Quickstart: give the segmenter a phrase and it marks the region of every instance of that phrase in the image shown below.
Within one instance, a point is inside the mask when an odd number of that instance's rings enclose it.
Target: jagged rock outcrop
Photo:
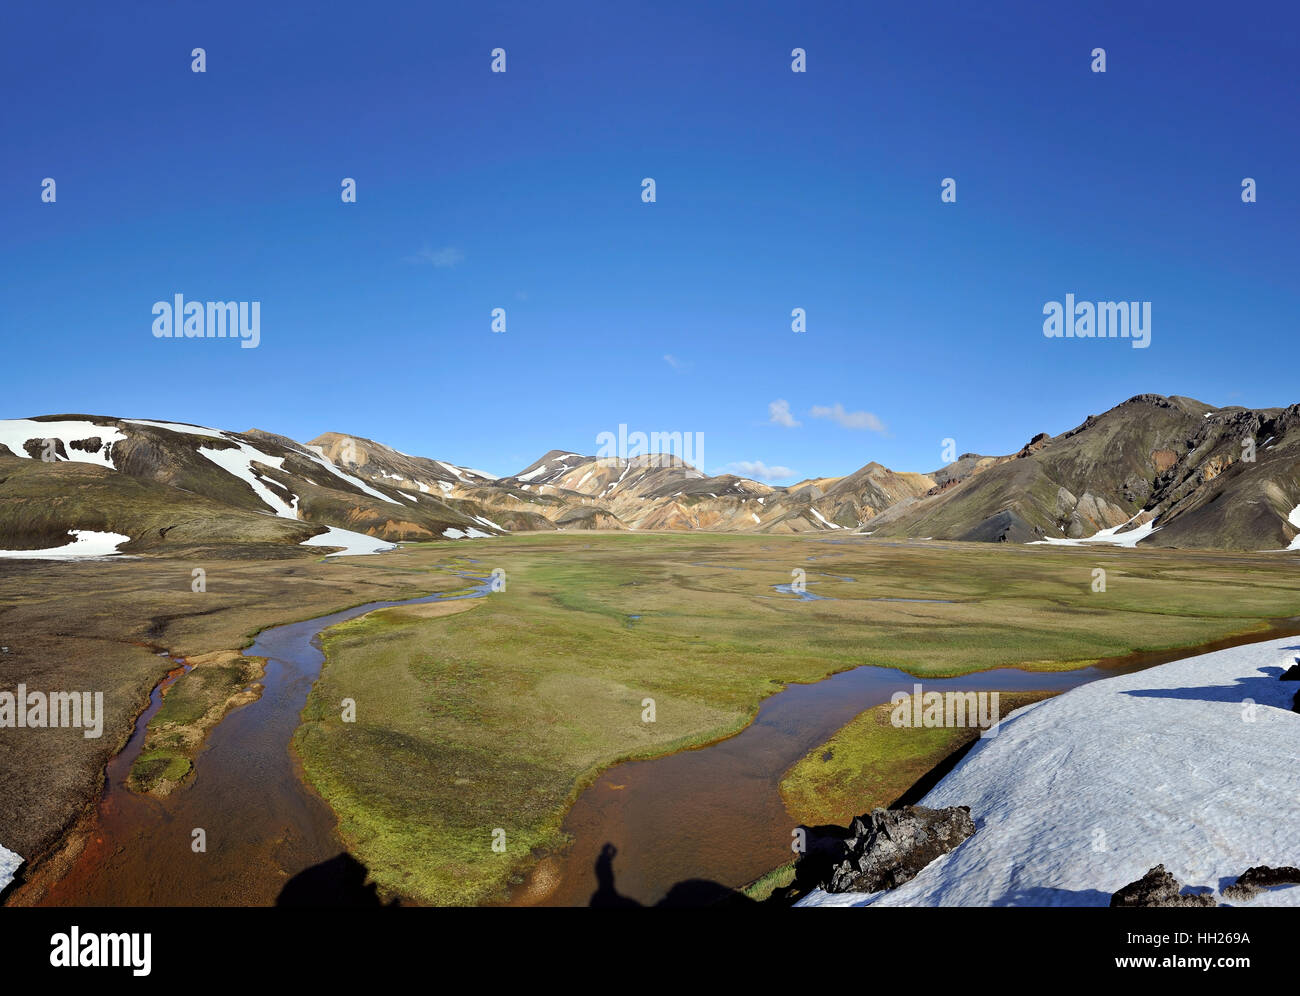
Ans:
[[[1110,907],[1213,907],[1219,905],[1213,895],[1181,894],[1183,886],[1161,863],[1152,868],[1141,878],[1123,887],[1112,895]]]
[[[894,888],[910,880],[932,861],[953,849],[977,831],[968,806],[933,809],[921,806],[906,806],[896,810],[877,809],[854,819],[844,842],[844,855],[833,864],[829,879],[822,887],[829,892],[872,892]]]
[[[1300,868],[1289,866],[1275,868],[1267,866],[1254,866],[1246,870],[1233,885],[1229,886],[1223,890],[1223,897],[1240,901],[1252,899],[1266,889],[1278,886],[1293,886],[1300,885]]]
[[[1023,458],[1039,451],[1051,441],[1051,435],[1045,432],[1042,432],[1037,434],[1016,454],[1017,458]]]

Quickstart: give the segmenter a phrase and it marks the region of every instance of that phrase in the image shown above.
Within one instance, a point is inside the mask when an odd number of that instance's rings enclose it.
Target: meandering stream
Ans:
[[[988,691],[1061,690],[1151,664],[1138,663],[1050,673],[1003,668],[950,679],[920,679],[895,669],[863,665],[811,684],[792,685],[763,701],[754,722],[737,735],[702,749],[685,751],[658,759],[620,764],[608,770],[580,796],[566,817],[563,828],[575,840],[569,852],[542,865],[515,901],[553,905],[588,905],[599,886],[596,865],[605,842],[618,848],[612,864],[614,890],[621,896],[649,906],[665,899],[689,904],[694,896],[710,894],[701,881],[736,888],[791,860],[791,832],[798,823],[787,814],[779,793],[779,779],[792,764],[823,743],[859,713],[921,683],[926,691]]]
[[[334,861],[344,850],[335,833],[335,818],[326,803],[305,783],[289,746],[324,659],[318,639],[322,630],[380,608],[486,595],[491,582],[475,577],[472,590],[393,602],[373,602],[318,618],[266,629],[244,653],[267,658],[261,698],[230,713],[211,731],[190,780],[164,799],[137,794],[124,787],[126,777],[143,744],[145,726],[162,701],[159,687],[125,749],[108,764],[103,793],[87,845],[65,875],[50,885],[42,902],[53,905],[262,905],[275,903],[286,883],[308,869],[333,868],[332,874],[348,873],[350,863]],[[806,685],[793,685],[763,701],[754,723],[726,741],[656,759],[615,765],[579,796],[563,823],[574,842],[565,854],[545,859],[515,897],[516,902],[586,906],[598,886],[595,868],[605,843],[616,845],[613,888],[622,896],[645,905],[688,891],[687,880],[706,880],[734,888],[789,860],[792,820],[784,810],[777,787],[784,770],[858,714],[921,679],[893,669],[864,666]],[[952,679],[923,681],[926,690],[1063,690],[1100,678],[1231,646],[1300,633],[1293,619],[1291,625],[1176,651],[1132,655],[1076,671],[1036,672],[1007,668]],[[193,850],[194,830],[206,833],[206,852]],[[327,880],[311,895],[330,896]]]
[[[1194,647],[1137,653],[1100,661],[1096,667],[1052,672],[1002,668],[944,680],[918,678],[898,670],[864,665],[811,684],[792,685],[763,701],[753,723],[733,737],[710,746],[646,761],[625,762],[608,769],[577,800],[562,825],[574,842],[566,854],[546,859],[513,898],[519,904],[588,905],[601,885],[596,869],[606,842],[618,849],[609,868],[617,896],[645,905],[717,895],[717,890],[699,887],[702,881],[734,889],[791,860],[791,832],[797,824],[786,811],[779,793],[779,780],[791,765],[822,744],[855,715],[921,683],[926,691],[977,691],[1066,690],[1085,683],[1231,647],[1300,634],[1300,619],[1275,620],[1267,631],[1224,638]]]
[[[140,718],[126,748],[110,761],[94,827],[86,847],[68,873],[50,888],[43,901],[47,905],[273,905],[289,878],[337,857],[344,850],[335,833],[335,817],[325,802],[304,781],[289,746],[308,696],[324,661],[318,636],[327,628],[380,608],[484,596],[491,582],[467,577],[476,584],[471,590],[400,601],[372,602],[325,616],[266,629],[244,653],[267,658],[262,693],[258,700],[230,712],[210,733],[190,780],[164,799],[138,794],[125,787],[125,780],[143,745],[145,726],[160,702],[160,689],[154,689],[154,702]],[[205,831],[206,852],[193,851],[194,829]],[[316,884],[317,892],[329,892],[329,881]]]

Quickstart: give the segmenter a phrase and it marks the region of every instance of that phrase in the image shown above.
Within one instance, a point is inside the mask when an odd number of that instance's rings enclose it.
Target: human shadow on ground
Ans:
[[[687,879],[674,885],[655,906],[659,908],[691,908],[733,906],[754,906],[759,905],[742,893],[716,882],[703,879]],[[595,908],[643,908],[644,904],[617,891],[613,861],[618,852],[613,842],[605,842],[594,866],[598,885],[589,902],[589,906]]]
[[[395,899],[385,905],[378,895],[376,885],[366,881],[368,874],[367,868],[349,853],[343,852],[335,857],[307,868],[287,881],[276,899],[276,906],[292,907],[380,908],[385,906],[394,907],[401,904]]]

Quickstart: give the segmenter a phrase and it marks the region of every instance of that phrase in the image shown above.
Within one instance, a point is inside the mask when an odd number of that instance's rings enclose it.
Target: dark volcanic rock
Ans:
[[[833,864],[829,880],[822,886],[829,892],[873,892],[894,888],[910,880],[929,863],[952,850],[975,832],[976,828],[968,807],[929,808],[920,806],[906,806],[897,810],[878,809],[854,819],[844,843],[846,852],[840,860]]]
[[[1300,681],[1300,659],[1297,659],[1297,663],[1293,664],[1288,670],[1281,675],[1280,680],[1289,681]]]
[[[84,451],[90,453],[97,453],[103,445],[101,437],[97,436],[93,436],[85,439],[77,440],[71,440],[69,444],[71,448]]]
[[[1038,538],[1033,528],[1013,510],[1004,509],[983,520],[974,527],[954,538],[962,541],[979,542],[1006,542],[1025,543]]]
[[[1124,887],[1112,895],[1110,907],[1194,907],[1217,906],[1217,900],[1211,895],[1181,895],[1182,884],[1159,863],[1147,872],[1142,878]]]
[[[1039,451],[1051,441],[1052,437],[1047,432],[1042,432],[1035,435],[1016,455],[1017,458],[1023,458]]]
[[[1223,896],[1236,900],[1248,900],[1271,887],[1289,885],[1300,885],[1300,868],[1289,866],[1274,868],[1267,866],[1256,866],[1250,868],[1239,877],[1235,883],[1223,890]]]

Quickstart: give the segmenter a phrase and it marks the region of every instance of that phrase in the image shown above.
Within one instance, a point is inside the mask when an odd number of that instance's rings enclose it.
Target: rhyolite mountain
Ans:
[[[1285,549],[1300,532],[1300,404],[1283,409],[1215,408],[1189,398],[1148,395],[1135,397],[1055,438],[1039,434],[1014,456],[975,461],[970,470],[920,498],[897,502],[867,526],[878,536],[925,536],[959,540],[1015,542],[1081,540],[1107,529],[1117,541],[1136,528],[1151,530],[1141,545],[1190,548]]]
[[[1280,550],[1300,539],[1300,404],[1284,409],[1216,408],[1188,398],[1139,395],[1055,437],[1038,432],[1016,453],[999,456],[969,454],[928,473],[894,471],[872,461],[848,476],[811,479],[780,488],[733,475],[710,476],[676,459],[645,455],[622,461],[555,449],[511,476],[501,478],[447,462],[403,453],[374,440],[330,432],[304,443],[258,429],[236,432],[151,420],[65,415],[0,421],[0,549],[29,550],[63,546],[75,529],[129,535],[123,553],[168,553],[215,548],[233,555],[290,556],[307,540],[321,547],[344,530],[390,542],[453,539],[533,530],[624,529],[795,533],[825,531],[940,540],[1071,543],[1097,541],[1169,547]]]

